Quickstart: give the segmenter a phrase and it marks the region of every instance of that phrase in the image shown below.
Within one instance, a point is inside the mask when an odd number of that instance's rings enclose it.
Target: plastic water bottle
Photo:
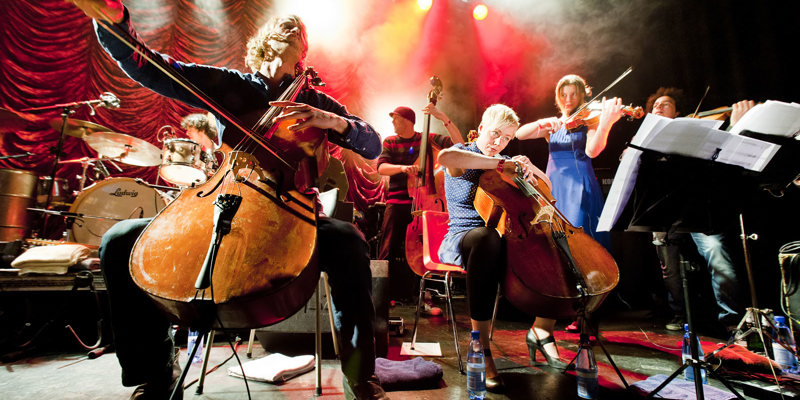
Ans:
[[[597,399],[599,386],[598,375],[598,369],[593,351],[587,334],[581,334],[580,339],[580,347],[578,351],[578,357],[576,362],[577,394],[579,398],[586,399]]]
[[[474,329],[471,333],[471,339],[469,346],[467,357],[467,391],[470,400],[480,400],[484,399],[486,395],[485,376],[485,358],[480,340],[480,332]]]
[[[774,360],[781,365],[784,371],[797,372],[798,366],[798,362],[796,356],[796,345],[790,329],[786,322],[785,317],[781,316],[774,316],[776,330],[775,335],[776,341],[772,341],[772,345]],[[790,351],[783,347],[780,343],[782,343],[788,346],[793,350]]]
[[[199,336],[199,332],[190,329],[188,332],[187,343],[187,354],[191,355],[192,349],[197,344],[198,348],[192,361],[194,363],[199,363],[202,361],[202,357],[203,349],[202,340],[198,340]]]
[[[692,358],[690,345],[691,341],[688,324],[684,324],[684,332],[682,347],[682,360],[685,364],[685,361]],[[694,382],[695,378],[693,366],[689,366],[684,369],[684,378],[685,380]],[[704,353],[700,344],[699,339],[696,339],[698,351],[698,360],[704,360]],[[707,371],[701,368],[701,375],[703,384],[707,384]]]

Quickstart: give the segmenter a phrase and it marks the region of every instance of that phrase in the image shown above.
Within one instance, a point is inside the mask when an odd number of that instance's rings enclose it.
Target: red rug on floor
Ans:
[[[681,352],[682,336],[640,331],[602,331],[601,335],[604,343],[626,344],[648,348],[664,352],[675,357],[676,361],[680,359]],[[770,360],[765,357],[751,352],[745,348],[737,345],[733,345],[718,353],[716,357],[720,360],[726,372],[739,372],[747,374],[756,374],[767,380],[772,380],[769,364]],[[495,330],[493,338],[493,344],[496,357],[503,356],[520,365],[529,365],[529,357],[525,337],[528,330],[517,330],[513,331]],[[601,386],[612,388],[622,388],[624,385],[610,364],[598,362]],[[576,353],[564,347],[560,342],[571,342],[577,345],[580,335],[557,331],[555,336],[558,343],[561,360],[570,361]],[[701,337],[701,344],[706,355],[710,355],[717,349],[722,347],[725,343],[715,343],[712,338]],[[628,384],[648,378],[648,375],[628,370],[620,370]],[[599,360],[606,360],[599,346],[595,346],[594,351]],[[780,367],[773,362],[779,375]],[[714,362],[713,357],[708,357],[708,362]],[[611,354],[612,360],[615,354]]]

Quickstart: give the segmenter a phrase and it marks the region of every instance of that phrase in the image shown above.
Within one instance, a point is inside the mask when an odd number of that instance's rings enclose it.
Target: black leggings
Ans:
[[[467,295],[469,300],[470,316],[474,321],[486,321],[491,319],[499,282],[505,270],[506,262],[506,255],[503,241],[495,229],[481,227],[470,230],[461,240],[460,249],[467,272]]]

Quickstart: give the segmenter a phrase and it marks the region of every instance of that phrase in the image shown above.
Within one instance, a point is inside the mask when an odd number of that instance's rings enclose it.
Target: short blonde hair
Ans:
[[[519,126],[520,122],[519,118],[513,109],[503,104],[493,104],[486,109],[483,114],[480,125],[486,127],[490,127],[494,129],[501,129],[507,126]]]
[[[272,61],[275,57],[275,51],[269,44],[269,40],[285,41],[286,37],[280,32],[280,28],[285,24],[299,28],[302,42],[305,44],[305,48],[295,69],[298,73],[303,70],[308,48],[307,34],[305,25],[299,17],[295,15],[291,15],[284,17],[273,17],[259,29],[257,33],[250,38],[247,43],[247,51],[245,57],[245,64],[254,72],[259,70],[264,61]]]
[[[577,75],[572,74],[562,77],[557,84],[555,90],[555,94],[556,104],[560,111],[564,106],[561,100],[561,92],[564,87],[570,85],[574,85],[576,88],[576,92],[583,95],[581,105],[586,102],[586,98],[592,95],[591,87],[588,86],[583,78]]]

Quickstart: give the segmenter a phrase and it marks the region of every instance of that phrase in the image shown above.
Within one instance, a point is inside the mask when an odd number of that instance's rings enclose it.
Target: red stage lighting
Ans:
[[[483,4],[479,4],[473,8],[473,15],[474,19],[478,20],[482,20],[486,18],[488,14],[488,8]]]

